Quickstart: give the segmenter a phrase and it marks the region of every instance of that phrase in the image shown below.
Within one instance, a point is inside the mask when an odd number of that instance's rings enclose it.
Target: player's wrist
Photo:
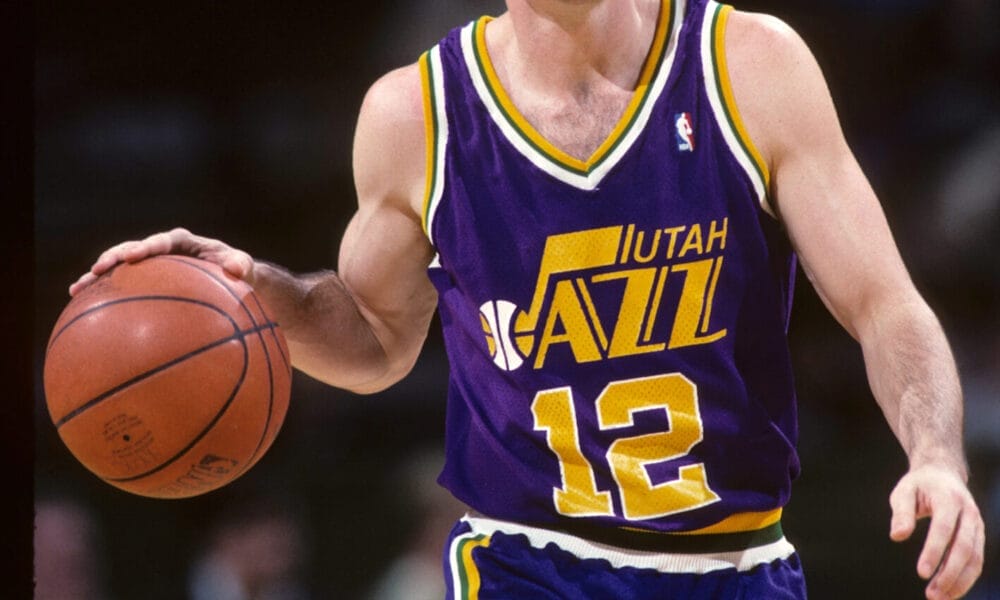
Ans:
[[[952,474],[964,483],[968,483],[968,467],[964,454],[937,448],[930,448],[911,451],[909,458],[909,469],[911,473],[920,470],[930,470]]]

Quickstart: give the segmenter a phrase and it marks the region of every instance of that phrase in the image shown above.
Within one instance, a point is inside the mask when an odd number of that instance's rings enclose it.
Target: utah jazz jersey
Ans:
[[[608,139],[585,161],[568,155],[542,137],[518,111],[499,82],[485,43],[488,16],[453,31],[419,60],[424,85],[428,156],[424,226],[437,254],[428,272],[439,293],[439,309],[450,367],[446,438],[447,461],[439,481],[461,500],[488,517],[552,527],[585,526],[663,532],[730,532],[756,529],[776,522],[797,472],[795,399],[786,339],[795,258],[767,199],[768,169],[743,129],[727,76],[723,39],[730,8],[702,0],[663,0],[650,51],[630,104]]]

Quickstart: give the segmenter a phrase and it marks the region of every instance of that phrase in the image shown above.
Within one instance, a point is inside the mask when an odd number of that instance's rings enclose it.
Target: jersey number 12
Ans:
[[[707,483],[704,463],[679,466],[676,479],[656,484],[651,482],[646,466],[682,458],[703,438],[703,424],[699,412],[696,386],[680,373],[610,382],[595,401],[599,429],[606,431],[634,426],[633,416],[636,412],[661,409],[667,412],[670,425],[667,431],[618,438],[609,446],[606,457],[619,492],[624,519],[632,520],[651,519],[698,508],[720,500]],[[537,392],[532,405],[535,430],[546,430],[548,444],[559,460],[562,487],[554,489],[553,497],[556,510],[567,517],[614,516],[611,492],[598,490],[593,467],[582,451],[572,391],[568,386]]]

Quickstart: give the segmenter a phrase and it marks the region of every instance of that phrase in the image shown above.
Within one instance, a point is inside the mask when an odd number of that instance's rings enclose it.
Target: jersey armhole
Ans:
[[[445,102],[439,45],[421,55],[418,62],[421,78],[424,111],[426,171],[424,196],[421,215],[421,223],[425,233],[433,245],[433,226],[434,216],[441,198],[444,185],[444,161],[447,136],[447,121],[445,111]]]
[[[708,97],[716,118],[729,149],[747,174],[757,194],[761,209],[777,220],[777,214],[769,199],[770,174],[765,161],[748,134],[736,104],[729,76],[725,51],[725,35],[728,18],[732,10],[732,6],[709,1],[707,7],[701,35],[701,53]]]

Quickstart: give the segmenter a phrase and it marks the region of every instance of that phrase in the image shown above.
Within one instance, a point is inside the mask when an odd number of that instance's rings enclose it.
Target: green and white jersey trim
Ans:
[[[448,137],[448,123],[446,113],[442,66],[439,45],[420,56],[419,64],[422,82],[424,103],[426,142],[426,174],[425,195],[423,204],[422,223],[425,232],[433,245],[433,225],[434,217],[444,189],[445,154]]]
[[[490,17],[483,17],[463,28],[461,39],[463,55],[476,91],[492,118],[508,141],[537,167],[558,180],[582,190],[593,190],[628,150],[647,124],[654,105],[663,90],[673,65],[685,4],[685,0],[664,0],[650,52],[629,105],[612,132],[600,147],[586,161],[575,158],[558,149],[534,129],[515,107],[500,83],[489,57],[485,42],[485,29]]]
[[[767,165],[747,133],[736,104],[728,74],[725,51],[725,28],[733,7],[709,0],[701,32],[701,53],[707,93],[712,109],[728,147],[751,181],[762,209],[775,218],[776,214],[768,200],[769,176]]]

